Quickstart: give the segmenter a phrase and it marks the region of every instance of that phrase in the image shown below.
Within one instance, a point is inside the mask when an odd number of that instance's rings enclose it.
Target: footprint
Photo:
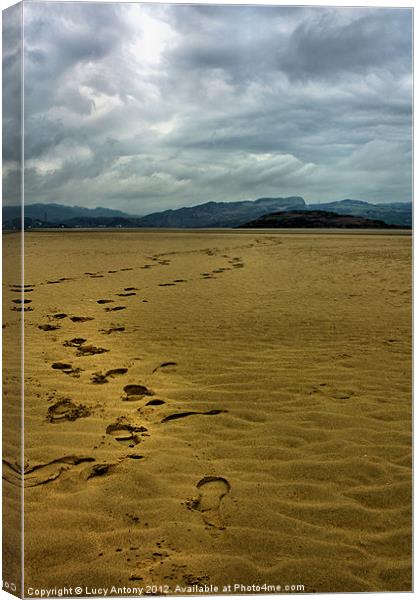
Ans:
[[[223,498],[230,492],[231,488],[229,481],[222,477],[208,476],[203,478],[196,484],[199,494],[198,498],[191,501],[187,504],[189,508],[200,512],[205,523],[209,527],[221,530],[225,529],[219,512]]]
[[[102,304],[113,303],[114,301],[115,300],[107,299],[101,299],[97,300],[97,302],[98,304]]]
[[[172,361],[168,361],[162,363],[153,370],[152,373],[154,373],[158,370],[162,368],[168,367],[171,366],[176,366],[177,364],[177,363]]]
[[[217,415],[219,414],[228,412],[227,410],[223,410],[215,409],[216,410],[212,410],[205,412],[194,411],[190,411],[179,413],[174,413],[163,418],[161,422],[163,423],[169,421],[178,419],[183,418],[194,415]]]
[[[66,340],[63,344],[63,346],[70,347],[79,347],[87,341],[86,339],[82,338],[74,338],[70,340]]]
[[[60,327],[59,325],[45,324],[41,325],[39,325],[38,328],[44,331],[51,331],[59,329]]]
[[[67,363],[58,362],[54,362],[51,366],[53,369],[62,370],[68,370],[72,369],[72,365]]]
[[[326,383],[322,383],[317,386],[313,386],[313,387],[309,394],[319,393],[327,397],[330,397],[337,400],[345,400],[349,399],[353,396],[355,392],[349,389],[338,389],[333,386],[330,386]]]
[[[80,368],[73,368],[71,364],[59,362],[56,362],[51,365],[52,369],[60,370],[64,373],[72,376],[75,377],[79,378],[82,371],[82,369]]]
[[[101,333],[109,335],[110,334],[114,332],[121,332],[125,331],[125,327],[121,326],[117,326],[119,327],[112,327],[108,329],[103,329],[99,330],[100,332]]]
[[[126,309],[126,307],[124,306],[118,306],[114,307],[111,307],[105,308],[105,311],[109,312],[114,311],[118,311]]]
[[[70,317],[70,320],[74,322],[84,322],[93,320],[93,318],[92,317],[82,316],[72,316],[74,317]]]
[[[123,289],[125,290],[123,291],[136,291],[139,289],[135,287],[127,287]]]
[[[88,467],[86,471],[82,474],[84,479],[88,480],[95,477],[100,477],[109,474],[116,466],[112,464],[102,463],[100,464],[96,464],[91,467]]]
[[[113,378],[116,376],[127,374],[128,370],[127,368],[117,368],[109,370],[104,374],[100,373],[94,373],[91,379],[91,382],[97,384],[101,384],[108,383],[108,377],[112,377]]]
[[[64,313],[57,313],[53,315],[52,314],[52,318],[57,319],[62,319],[67,317],[68,315]]]
[[[26,467],[24,471],[25,487],[33,487],[54,481],[64,472],[79,464],[86,462],[93,462],[96,460],[92,457],[65,456],[46,463],[37,465],[30,467]]]
[[[146,403],[146,406],[159,406],[165,404],[165,401],[158,399],[154,399],[149,401]]]
[[[98,347],[91,345],[80,345],[76,353],[76,356],[86,356],[100,354],[107,352],[109,352],[109,350],[104,348]]]
[[[63,399],[48,408],[47,416],[47,420],[52,423],[65,420],[74,421],[79,418],[86,417],[90,416],[90,412],[85,405],[77,405],[73,403],[70,399]]]
[[[66,278],[64,277],[57,280],[49,280],[45,283],[50,284],[57,284],[61,283],[65,281],[70,281],[74,280],[70,278]]]
[[[12,302],[18,304],[28,304],[32,302],[32,300],[28,299],[13,299]]]
[[[125,293],[126,292],[117,294],[116,295],[120,297],[125,297],[134,296],[137,294],[134,292],[127,292]]]
[[[162,283],[157,285],[161,286],[159,287],[175,286],[177,284],[173,283]]]
[[[129,384],[124,387],[124,391],[126,395],[123,399],[125,401],[134,401],[142,399],[145,396],[149,396],[154,395],[154,392],[145,386],[138,384]]]
[[[99,373],[94,373],[91,377],[91,383],[96,384],[103,384],[108,383],[108,379],[107,379],[105,374]]]
[[[106,375],[112,377],[118,376],[119,375],[123,375],[127,373],[128,372],[128,368],[115,368],[107,371]]]
[[[146,427],[135,427],[128,424],[118,423],[109,425],[106,429],[106,433],[114,438],[114,440],[118,442],[132,447],[139,443],[140,439],[137,433],[142,433],[147,431]]]

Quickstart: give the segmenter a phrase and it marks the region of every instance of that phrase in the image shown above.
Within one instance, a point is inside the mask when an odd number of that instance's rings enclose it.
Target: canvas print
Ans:
[[[166,596],[410,591],[412,587],[411,543],[412,289],[412,8],[373,7],[73,2],[34,1],[15,4],[3,14],[3,589],[21,598]]]

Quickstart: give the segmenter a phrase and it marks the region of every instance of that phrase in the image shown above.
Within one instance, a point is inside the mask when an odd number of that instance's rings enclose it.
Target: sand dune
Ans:
[[[25,294],[19,294],[18,279],[5,290],[5,332],[24,311],[26,336],[25,379],[25,542],[26,586],[169,585],[215,584],[304,585],[305,592],[411,590],[411,239],[408,235],[307,234],[287,235],[264,232],[32,232],[26,236]],[[17,487],[12,468],[5,467],[6,486]],[[13,464],[13,448],[4,457]]]

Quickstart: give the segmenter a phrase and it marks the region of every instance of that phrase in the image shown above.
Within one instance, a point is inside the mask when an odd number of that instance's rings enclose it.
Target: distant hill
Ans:
[[[307,205],[302,197],[280,198],[263,198],[253,201],[225,202],[209,202],[204,204],[172,210],[168,210],[150,214],[140,219],[141,226],[146,227],[188,228],[223,227],[235,227],[248,220],[255,219],[264,214],[275,211],[303,208]]]
[[[412,205],[410,202],[402,203],[401,202],[374,204],[359,200],[345,199],[345,200],[313,205],[308,205],[308,210],[322,210],[331,211],[335,213],[348,215],[361,216],[370,219],[377,219],[385,221],[388,224],[392,224],[402,226],[412,226]]]
[[[239,227],[246,228],[348,228],[369,228],[392,229],[398,226],[386,224],[384,221],[369,219],[357,216],[347,215],[343,215],[328,211],[320,210],[293,210],[277,212],[262,216],[257,219],[242,225]]]
[[[121,211],[102,207],[97,207],[92,209],[76,206],[69,206],[53,203],[43,204],[39,203],[37,204],[30,204],[25,206],[25,218],[35,221],[45,222],[51,224],[59,224],[66,223],[69,219],[85,218],[118,217],[131,219],[134,215],[130,215]],[[3,229],[6,224],[20,218],[20,212],[21,210],[19,206],[3,206]]]

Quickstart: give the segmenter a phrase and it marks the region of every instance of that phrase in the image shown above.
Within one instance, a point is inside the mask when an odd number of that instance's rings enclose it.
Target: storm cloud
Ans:
[[[136,214],[210,201],[230,201],[269,196],[302,195],[310,203],[352,198],[374,202],[411,201],[412,69],[412,14],[410,9],[374,8],[108,4],[31,2],[24,5],[25,45],[25,201],[114,207]],[[12,190],[15,154],[5,141],[4,200],[13,202]],[[12,112],[4,114],[9,127],[13,117]]]

